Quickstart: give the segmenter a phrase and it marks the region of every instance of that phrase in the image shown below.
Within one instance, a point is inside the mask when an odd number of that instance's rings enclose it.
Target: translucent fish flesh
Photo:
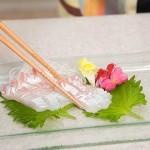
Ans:
[[[31,69],[28,65],[23,65],[25,66],[16,73],[11,73],[10,75],[10,79],[9,83],[2,86],[2,92],[3,96],[9,99],[13,99],[30,107],[36,110],[36,111],[53,110],[60,108],[72,102],[68,99],[62,95],[58,93],[56,89],[55,89],[44,79],[38,73],[35,69]],[[95,112],[101,109],[107,108],[109,105],[111,101],[111,95],[102,89],[89,86],[83,84],[82,78],[78,75],[76,74],[72,75],[68,75],[68,77],[67,74],[63,77],[67,80],[63,81],[59,81],[55,80],[55,82],[58,82],[65,90],[69,92],[78,100],[81,105],[83,109],[89,112]]]

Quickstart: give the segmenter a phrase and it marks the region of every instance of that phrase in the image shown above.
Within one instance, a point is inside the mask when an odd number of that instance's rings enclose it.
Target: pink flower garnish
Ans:
[[[120,67],[119,67],[114,64],[109,64],[106,69],[107,70],[101,69],[99,69],[98,73],[97,71],[96,82],[96,86],[99,87],[100,87],[106,90],[106,91],[110,91],[116,88],[116,86],[121,84],[128,80],[128,78],[127,74],[124,73]]]

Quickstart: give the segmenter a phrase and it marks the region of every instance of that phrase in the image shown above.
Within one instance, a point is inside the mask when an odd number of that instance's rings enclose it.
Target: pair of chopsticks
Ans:
[[[31,60],[27,57],[17,48],[15,46],[12,42],[7,39],[4,35],[0,35],[0,41],[4,44],[10,49],[18,56],[24,61],[32,67],[36,69],[46,80],[62,94],[71,100],[79,107],[80,107],[80,104],[78,100],[69,92],[68,92],[58,84],[47,74],[43,68],[39,67],[38,66],[35,62]],[[55,70],[38,54],[33,50],[21,39],[10,29],[9,29],[4,23],[0,22],[0,30],[1,30],[5,33],[15,42],[27,53],[37,62],[45,68],[48,72],[52,74],[54,78],[55,78],[59,81],[64,81],[64,78]]]

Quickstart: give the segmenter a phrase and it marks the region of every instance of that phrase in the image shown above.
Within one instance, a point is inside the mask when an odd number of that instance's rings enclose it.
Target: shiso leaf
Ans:
[[[71,119],[75,119],[75,117],[70,114],[69,114],[68,110],[69,110],[74,107],[74,103],[73,105],[72,103],[67,105],[62,108],[53,111],[49,110],[46,110],[42,112],[38,112],[31,108],[25,105],[14,100],[9,100],[3,97],[0,92],[0,97],[4,100],[0,102],[9,110],[9,111],[8,115],[12,116],[14,120],[15,121],[21,123],[25,126],[27,127],[34,128],[43,127],[44,124],[47,119],[58,119],[62,117],[66,117]]]
[[[145,96],[142,91],[143,87],[140,85],[141,81],[137,81],[135,80],[135,76],[134,76],[129,79],[131,80],[129,80],[123,84],[118,86],[116,89],[111,92],[112,98],[112,102],[107,109],[104,109],[99,111],[95,113],[88,112],[84,112],[87,117],[92,117],[107,120],[114,122],[117,122],[121,117],[125,115],[129,115],[135,118],[140,119],[144,119],[141,116],[131,111],[134,106],[141,105],[145,105],[147,101],[146,102]]]

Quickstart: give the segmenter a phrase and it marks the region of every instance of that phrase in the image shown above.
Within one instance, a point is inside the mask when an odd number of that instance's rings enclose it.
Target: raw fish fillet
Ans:
[[[9,83],[2,86],[2,92],[3,96],[9,99],[13,99],[30,107],[36,110],[36,111],[53,110],[60,108],[72,102],[68,99],[62,95],[57,92],[46,80],[41,77],[35,69],[31,69],[29,66],[25,65],[16,73],[11,73],[14,71],[11,71],[10,75],[10,79]],[[89,112],[95,112],[101,109],[107,108],[109,105],[111,101],[111,95],[102,89],[89,86],[83,84],[82,79],[79,75],[75,74],[73,75],[66,75],[63,77],[67,80],[63,81],[58,81],[54,78],[54,82],[58,82],[64,89],[72,94],[80,103],[83,109]]]

